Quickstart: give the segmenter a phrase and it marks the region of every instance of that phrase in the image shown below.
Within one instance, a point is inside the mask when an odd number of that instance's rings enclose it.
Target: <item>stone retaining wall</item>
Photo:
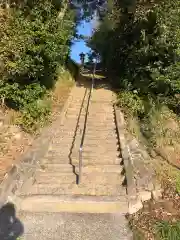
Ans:
[[[129,142],[126,138],[126,126],[123,114],[119,108],[115,106],[116,122],[120,148],[124,165],[126,178],[127,190],[129,205],[129,214],[133,214],[139,210],[143,207],[143,202],[151,199],[152,198],[157,199],[161,197],[162,191],[160,184],[156,180],[155,174],[153,170],[152,164],[152,160],[145,149],[140,144],[135,138]]]

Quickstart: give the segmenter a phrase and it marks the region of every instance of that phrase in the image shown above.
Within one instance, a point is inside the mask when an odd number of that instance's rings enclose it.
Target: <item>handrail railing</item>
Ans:
[[[80,184],[82,179],[82,160],[83,146],[85,137],[87,122],[89,107],[91,96],[94,86],[94,81],[96,69],[97,61],[94,64],[94,66],[92,80],[91,88],[89,93],[87,105],[85,116],[83,131],[80,145],[79,152],[79,169],[78,184]]]

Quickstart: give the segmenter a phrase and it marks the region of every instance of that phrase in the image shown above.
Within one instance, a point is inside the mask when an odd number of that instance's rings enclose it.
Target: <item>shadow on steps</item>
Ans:
[[[17,240],[17,238],[21,236],[24,232],[24,226],[16,216],[16,211],[13,203],[6,203],[0,210],[0,240]]]

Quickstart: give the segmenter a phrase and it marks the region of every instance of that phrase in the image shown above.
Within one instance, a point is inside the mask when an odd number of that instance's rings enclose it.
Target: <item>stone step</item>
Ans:
[[[100,162],[104,163],[105,165],[108,164],[116,164],[116,162],[120,162],[121,160],[120,161],[121,157],[121,155],[119,152],[119,156],[115,155],[109,155],[105,154],[107,155],[101,153],[97,154],[93,153],[95,154],[87,154],[83,153],[82,156],[82,158],[84,163],[89,162],[91,165],[91,161],[94,166],[95,163],[99,164],[98,163],[102,164]],[[72,163],[74,164],[74,162],[79,161],[79,152],[73,152],[71,156]]]
[[[74,127],[73,131],[69,131],[71,130],[67,131],[69,130],[62,132],[57,132],[53,134],[53,139],[57,139],[62,140],[64,137],[64,140],[67,136],[68,139],[72,137],[73,138],[74,137],[75,129]]]
[[[101,127],[91,127],[87,126],[86,131],[86,138],[95,137],[112,137],[116,138],[117,136],[117,135],[114,128],[107,129],[103,129],[103,127],[99,128]]]
[[[121,165],[114,165],[116,164],[112,165],[92,165],[88,164],[90,165],[83,166],[82,172],[85,173],[90,173],[94,172],[101,173],[122,173],[123,169],[123,166]],[[77,173],[79,172],[77,167],[76,172]]]
[[[119,148],[116,144],[117,143],[106,144],[102,143],[98,145],[93,144],[89,144],[85,143],[87,144],[84,143],[84,147],[83,148],[84,152],[92,152],[97,151],[95,152],[102,153],[106,152],[110,153],[113,152],[113,153],[118,151],[118,147]]]
[[[70,112],[66,114],[66,119],[70,119],[68,120],[73,119],[78,119],[79,115],[82,117],[85,117],[85,113],[83,110],[80,115],[80,112]]]
[[[49,159],[52,158],[59,158],[63,159],[64,158],[68,158],[68,157],[70,153],[70,149],[66,150],[66,149],[63,150],[62,147],[59,149],[62,149],[61,151],[54,151],[56,150],[52,151],[48,151],[45,157]]]
[[[118,142],[117,135],[112,133],[102,134],[99,133],[99,134],[91,132],[86,131],[88,132],[86,132],[85,141],[98,141],[102,142],[100,143],[101,145],[104,141],[117,142],[117,140]]]
[[[102,122],[101,122],[96,119],[90,120],[88,118],[87,122],[87,126],[88,130],[90,128],[96,129],[96,127],[98,132],[100,128],[101,131],[107,130],[106,131],[109,129],[110,130],[114,130],[115,128],[115,123],[111,121],[109,122],[106,121]]]
[[[114,122],[114,117],[108,118],[105,116],[100,116],[96,115],[92,116],[93,115],[88,115],[87,120],[88,123],[93,123],[93,124],[95,123],[100,124],[104,123],[112,125],[116,124]],[[74,123],[75,120],[77,124],[78,117],[74,118],[76,117],[68,117],[67,116],[66,121],[68,121],[68,123]],[[81,115],[79,120],[80,121],[78,122],[82,124],[85,120],[85,115]]]
[[[73,171],[73,166],[70,164],[60,164],[46,163],[42,164],[44,163],[40,164],[40,167],[41,171],[47,172],[45,171],[54,172],[66,172],[70,173],[68,172],[72,173]]]
[[[59,185],[58,183],[52,184],[38,184],[36,183],[29,188],[22,189],[20,196],[41,195],[71,195],[78,196],[76,195],[84,196],[82,195],[95,196],[125,196],[126,194],[126,188],[120,185],[113,185],[113,186],[109,184],[104,185],[98,184],[100,185],[94,184],[85,185],[82,181],[82,183],[78,185],[76,184],[63,184]]]
[[[76,183],[76,175],[72,172],[53,172],[49,171],[44,172],[40,170],[38,170],[37,172],[36,170],[35,178],[37,183],[50,183],[48,184],[56,183],[60,184],[69,183]]]
[[[102,158],[98,157],[97,158],[93,158],[89,156],[89,157],[84,158],[84,156],[82,160],[84,166],[89,165],[110,165],[108,164],[113,165],[113,164],[117,165],[120,165],[122,162],[122,158],[109,158],[111,157],[107,158],[103,157]],[[79,162],[79,158],[78,156],[76,157],[72,157],[72,163],[73,165],[77,165]]]
[[[61,156],[56,156],[52,157],[43,157],[45,158],[41,159],[41,162],[40,160],[41,164],[69,164],[70,160],[68,157],[69,156],[63,156],[65,157]]]
[[[107,172],[83,172],[83,168],[82,170],[82,182],[85,184],[89,184],[91,183],[99,185],[99,184],[106,185],[104,184],[117,185],[122,185],[125,179],[125,176],[120,174],[121,173]]]
[[[91,106],[90,108],[89,106],[89,117],[90,115],[95,116],[95,115],[99,116],[103,115],[104,116],[110,116],[110,117],[114,116],[114,112],[113,109],[111,109],[107,110],[109,109],[95,108]]]
[[[58,156],[60,152],[61,153],[67,153],[65,154],[69,153],[72,147],[73,144],[74,148],[76,148],[80,146],[80,142],[79,138],[78,140],[76,139],[73,143],[73,141],[70,143],[64,143],[66,144],[62,143],[63,144],[59,143],[54,143],[54,144],[50,146],[49,151],[52,151],[52,156],[54,153],[54,156],[56,152]],[[51,152],[50,153],[51,155]]]
[[[116,151],[110,151],[103,149],[102,151],[100,150],[99,152],[97,148],[96,151],[93,152],[92,149],[90,150],[89,151],[84,149],[82,154],[84,158],[89,157],[93,157],[95,158],[99,156],[104,158],[105,159],[110,158],[114,158],[114,159],[120,156],[120,152]]]
[[[97,106],[108,106],[113,107],[112,101],[111,100],[107,100],[105,101],[98,97],[98,99],[97,100],[93,98],[91,98],[91,101],[92,105]]]
[[[74,103],[74,105],[69,106],[67,110],[66,115],[71,114],[69,113],[79,114],[79,113],[81,109],[81,106],[83,110],[85,107],[85,106],[78,105],[77,107]]]
[[[113,111],[111,112],[101,111],[103,110],[99,111],[96,111],[92,109],[91,111],[89,108],[88,113],[88,117],[95,118],[96,118],[97,115],[99,119],[103,118],[104,119],[114,119],[114,115]],[[76,117],[76,119],[79,115],[79,113],[81,117],[85,117],[86,113],[86,109],[87,110],[85,106],[83,109],[82,107],[81,113],[81,115],[79,110],[79,112],[75,111],[71,111],[67,112],[66,116],[67,118],[71,118]]]
[[[70,103],[70,105],[68,107],[68,111],[80,111],[80,109],[82,106],[82,100],[78,102],[74,102]]]
[[[113,113],[114,111],[114,110],[111,106],[107,107],[109,106],[98,105],[90,104],[89,107],[89,112],[93,112],[93,113],[97,112],[98,114],[98,112],[103,113]]]
[[[87,120],[87,129],[95,132],[101,132],[103,134],[107,134],[108,132],[110,133],[114,133],[116,129],[116,127],[114,123],[107,125],[109,124],[105,122],[103,123],[93,122],[95,123],[91,122],[88,122]]]
[[[61,135],[61,138],[53,138],[51,141],[52,146],[54,144],[62,144],[66,145],[67,144],[71,144],[73,142],[74,136],[74,135],[70,137],[68,136],[69,137],[65,136],[67,137],[63,136],[63,139]]]
[[[112,104],[112,101],[110,100],[108,100],[104,98],[100,98],[100,100],[98,97],[98,100],[92,99],[91,102],[94,103],[98,103],[107,104],[105,103],[109,104]]]
[[[83,183],[89,184],[93,182],[93,183],[100,184],[112,184],[110,185],[122,184],[124,180],[125,177],[119,173],[122,171],[116,172],[108,172],[92,171],[83,171],[83,167],[82,170],[83,176],[82,174]],[[59,184],[68,183],[76,183],[76,177],[74,173],[72,172],[59,172],[55,171],[53,172],[51,171],[37,170],[35,176],[36,182],[39,183],[61,183]],[[75,169],[78,170],[78,169],[79,168]]]
[[[51,145],[49,147],[49,151],[62,151],[62,147],[64,151],[64,149],[69,150],[71,148],[73,141],[73,140],[72,138],[70,142],[70,140],[68,141],[64,141],[63,143],[63,140],[60,142],[59,143],[55,142],[56,143],[51,143]]]
[[[128,209],[127,202],[126,198],[122,198],[121,200],[110,198],[106,200],[106,198],[88,197],[78,197],[74,198],[69,196],[69,197],[63,196],[65,197],[59,196],[43,195],[41,196],[31,196],[24,198],[19,199],[19,208],[21,211],[32,212],[47,212],[51,213],[55,212],[64,212],[69,213],[67,212],[76,213],[109,213],[124,214],[128,212]]]
[[[93,148],[99,146],[100,148],[102,144],[104,148],[105,147],[109,147],[112,146],[117,149],[119,148],[118,140],[115,139],[111,140],[105,139],[107,140],[93,139],[88,140],[90,139],[85,139],[84,142],[84,146],[92,147]]]
[[[102,103],[99,102],[101,101],[93,102],[93,100],[91,100],[90,108],[91,107],[105,109],[113,109],[113,106],[111,102],[107,103],[108,104]]]

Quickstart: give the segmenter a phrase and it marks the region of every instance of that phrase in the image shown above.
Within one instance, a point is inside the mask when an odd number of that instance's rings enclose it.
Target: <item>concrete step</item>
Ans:
[[[38,170],[37,172],[36,170],[35,178],[37,183],[43,183],[47,184],[47,183],[51,184],[56,183],[60,184],[69,183],[76,183],[76,175],[72,172],[53,172],[49,171],[44,172],[40,170]]]
[[[45,157],[42,159],[41,159],[40,163],[43,164],[69,164],[70,160],[68,157],[69,156],[60,156],[56,157],[58,156],[54,156],[52,157]]]
[[[112,185],[108,184],[104,185],[100,184],[99,185],[91,183],[89,185],[82,182],[80,185],[68,183],[69,184],[63,184],[59,185],[58,183],[52,184],[38,184],[36,183],[29,188],[22,189],[20,195],[19,193],[20,196],[41,195],[72,195],[76,196],[80,195],[81,196],[85,195],[92,196],[125,196],[126,194],[126,188],[120,185]]]
[[[95,107],[91,106],[89,108],[89,116],[94,116],[95,118],[95,115],[99,116],[103,116],[101,115],[106,116],[110,116],[110,117],[114,116],[114,112],[113,109],[108,109],[110,110],[106,109],[98,108],[93,108]]]
[[[105,142],[108,141],[113,142],[117,142],[117,135],[111,132],[110,134],[109,132],[106,134],[101,134],[97,132],[92,132],[87,130],[85,138],[85,141],[101,141],[101,145],[105,140]]]
[[[114,185],[122,185],[125,179],[125,176],[120,174],[121,173],[107,172],[83,172],[83,170],[82,168],[82,173],[83,173],[82,178],[82,182],[85,184],[89,184],[93,182],[95,184],[100,185],[98,184],[107,185],[105,184]]]
[[[109,152],[109,153],[113,152],[113,153],[118,151],[118,147],[119,148],[116,144],[117,143],[106,144],[102,143],[98,145],[92,144],[86,144],[88,143],[84,144],[84,152],[91,152],[95,151],[99,153]]]
[[[90,108],[98,108],[103,110],[107,110],[105,109],[109,110],[113,110],[113,107],[111,103],[107,104],[103,104],[98,101],[96,103],[91,101]]]
[[[103,138],[102,139],[112,138],[110,139],[115,139],[117,138],[117,134],[116,134],[114,129],[110,129],[106,131],[107,130],[103,131],[104,130],[97,128],[99,127],[95,128],[91,128],[87,127],[86,132],[86,136],[84,136],[88,139],[96,138],[96,139],[100,138],[99,139]]]
[[[82,100],[78,102],[73,101],[75,102],[70,103],[69,108],[68,106],[68,111],[80,111],[80,109],[82,106]]]
[[[114,113],[112,112],[113,113],[103,111],[99,112],[97,112],[92,110],[90,111],[89,109],[88,113],[88,117],[95,118],[98,116],[98,119],[114,119]],[[67,119],[68,117],[72,118],[74,116],[78,117],[80,112],[80,111],[78,112],[74,110],[70,111],[68,111],[66,115]],[[81,115],[82,117],[85,116],[86,112],[86,107],[84,107],[81,112]]]
[[[103,158],[99,157],[93,158],[90,156],[82,159],[83,163],[84,166],[89,165],[115,165],[113,164],[118,165],[120,165],[122,162],[122,158],[110,158],[110,157],[108,158],[102,157]],[[79,162],[79,158],[78,156],[76,157],[72,157],[72,163],[73,165],[77,165]]]
[[[92,117],[91,115],[88,115],[87,119],[87,123],[90,124],[94,125],[97,124],[95,125],[107,124],[107,125],[109,124],[111,126],[115,125],[114,120],[114,118],[109,119],[111,118],[109,118],[96,116]],[[67,124],[70,125],[71,123],[71,126],[75,125],[76,122],[76,125],[78,120],[79,125],[80,124],[83,124],[85,120],[85,116],[83,115],[82,117],[82,114],[79,120],[79,122],[78,119],[79,118],[73,118],[75,117],[69,118],[71,117],[66,118]]]
[[[45,157],[49,159],[52,158],[59,158],[63,159],[64,158],[68,158],[68,157],[70,153],[70,149],[64,149],[63,151],[62,146],[58,152],[58,150],[54,151],[56,150],[52,151],[48,151]]]
[[[49,151],[55,152],[59,153],[57,152],[65,153],[69,152],[72,147],[73,144],[75,147],[79,147],[80,145],[80,139],[77,140],[77,138],[73,143],[73,139],[71,143],[64,143],[66,144],[60,143],[55,143],[51,146],[50,147]]]
[[[115,151],[111,151],[113,152],[102,150],[104,151],[98,151],[98,148],[97,150],[93,152],[92,149],[90,151],[84,150],[83,151],[82,156],[85,158],[95,158],[93,159],[100,157],[104,158],[105,159],[112,158],[110,159],[115,159],[120,156],[120,152]]]
[[[87,127],[88,129],[91,128],[95,129],[98,128],[97,130],[98,132],[100,128],[101,131],[107,130],[105,131],[109,130],[113,130],[115,129],[115,125],[114,122],[111,121],[109,122],[106,121],[102,122],[97,121],[99,120],[93,119],[93,121],[91,121],[88,119],[87,123]]]
[[[74,119],[78,119],[79,115],[82,117],[85,117],[85,113],[83,110],[80,115],[80,112],[70,112],[67,114],[66,115],[66,119],[70,119],[68,120]]]
[[[128,205],[127,207],[127,202],[126,198],[122,198],[121,200],[113,199],[98,198],[86,197],[75,197],[77,198],[69,197],[53,196],[47,195],[43,195],[41,196],[30,196],[25,198],[19,199],[19,208],[21,211],[32,212],[51,212],[49,213],[58,212],[64,212],[69,213],[67,212],[76,213],[127,213]]]
[[[93,172],[102,173],[122,173],[123,170],[123,166],[121,165],[114,165],[116,164],[112,165],[90,165],[91,164],[82,167],[84,168],[82,169],[83,173],[93,173],[91,172],[95,173]],[[77,167],[76,172],[77,173],[79,172]]]
[[[61,135],[61,138],[53,138],[51,142],[51,144],[62,144],[63,142],[64,145],[69,144],[73,141],[74,137],[74,135],[70,136],[72,137],[66,136],[67,137],[63,136],[63,138]]]
[[[108,141],[108,139],[104,141],[101,139],[102,140],[96,139],[92,140],[86,139],[84,141],[84,146],[93,147],[91,148],[97,147],[97,146],[101,148],[102,147],[106,147],[110,148],[108,147],[112,146],[115,148],[113,149],[118,149],[119,147],[118,140],[115,139]]]
[[[120,164],[118,163],[122,162],[121,157],[117,156],[107,156],[109,155],[103,156],[103,154],[98,154],[94,155],[96,154],[87,155],[83,154],[82,156],[82,160],[85,165],[90,164],[95,165],[93,164],[97,164],[101,165],[102,164],[107,165]],[[73,153],[71,157],[72,164],[75,164],[78,160],[79,162],[79,154],[77,153],[78,154]]]
[[[118,142],[119,141],[115,138],[105,139],[104,138],[102,142],[102,139],[89,139],[89,136],[87,136],[84,140],[84,145],[92,146],[90,145],[95,146],[93,145],[97,146],[97,144],[100,145],[103,143],[104,146],[104,144],[107,145],[112,145],[113,142],[113,145],[119,145]]]
[[[72,145],[73,139],[72,139],[68,141],[64,141],[63,143],[63,139],[61,142],[57,143],[58,142],[52,143],[51,144],[49,147],[49,151],[61,151],[62,149],[62,144],[63,146],[64,144],[63,149],[69,150],[70,149]]]
[[[73,171],[73,166],[70,164],[56,164],[50,163],[46,163],[44,164],[40,164],[40,167],[41,171],[47,172],[45,171],[52,172],[65,172],[72,173]]]
[[[59,127],[60,128],[56,130],[55,134],[63,134],[70,133],[70,134],[74,132],[75,129],[76,121],[72,122],[75,124],[72,125],[67,123],[69,123],[73,123],[69,121],[69,122],[68,121],[66,118],[65,121],[66,126],[65,127],[64,125],[62,129],[60,125]]]
[[[72,132],[66,131],[68,132],[58,133],[59,132],[52,133],[52,141],[56,142],[58,139],[59,143],[60,141],[64,141],[68,142],[69,140],[73,139],[75,131],[75,127]]]
[[[112,102],[113,101],[109,100],[105,101],[100,98],[99,98],[96,100],[92,98],[91,99],[91,105],[98,106],[113,107]]]
[[[111,104],[112,106],[112,101],[110,100],[108,100],[104,98],[99,98],[101,99],[98,98],[97,100],[93,99],[92,98],[91,102],[96,104],[96,103],[100,104],[98,103],[103,104]]]

